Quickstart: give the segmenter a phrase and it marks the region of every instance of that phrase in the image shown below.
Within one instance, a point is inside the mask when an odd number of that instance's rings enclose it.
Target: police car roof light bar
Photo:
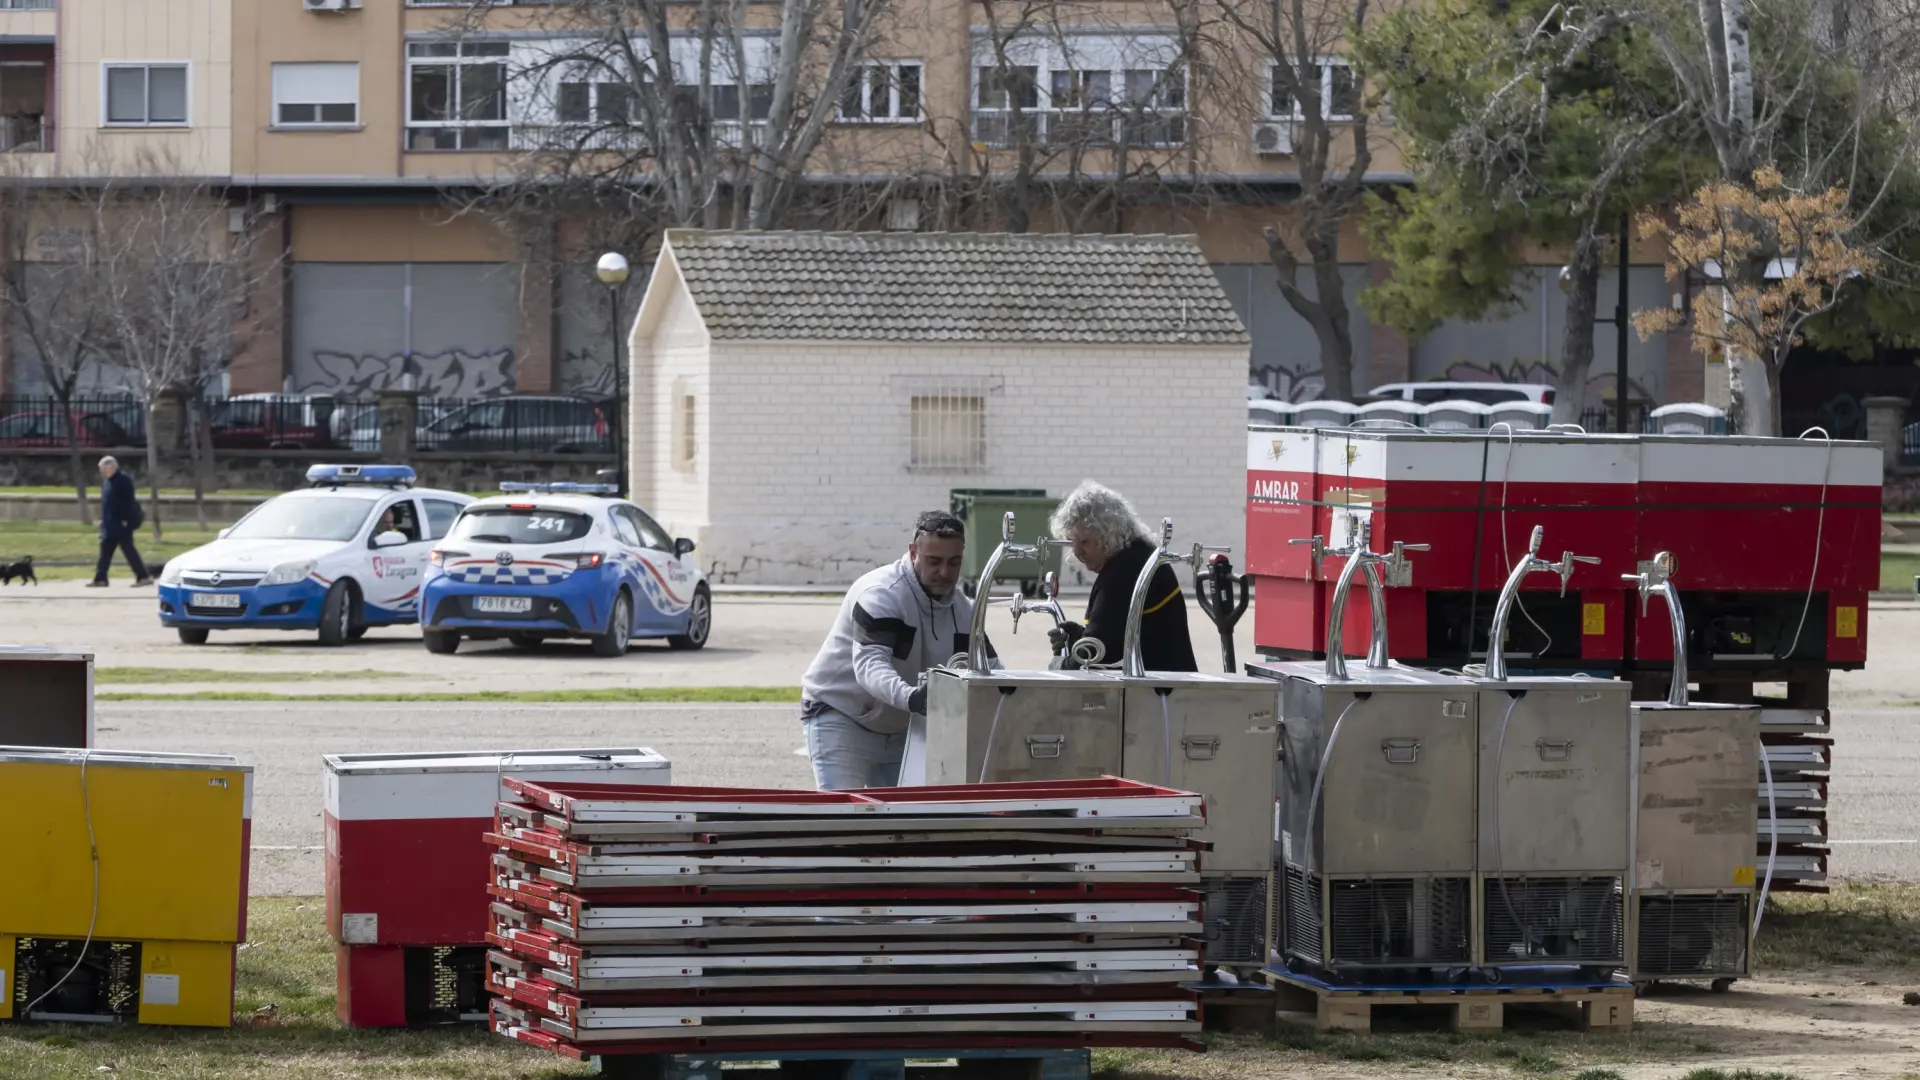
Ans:
[[[499,485],[501,492],[512,493],[537,493],[611,495],[619,493],[617,484],[564,482],[543,483],[525,482],[503,482]]]
[[[380,485],[392,487],[411,487],[417,479],[415,471],[407,465],[354,465],[321,464],[310,467],[305,477],[312,486],[339,487],[345,485]]]

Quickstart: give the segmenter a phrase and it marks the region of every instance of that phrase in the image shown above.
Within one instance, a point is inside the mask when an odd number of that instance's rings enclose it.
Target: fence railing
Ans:
[[[612,453],[618,414],[612,402],[560,395],[509,395],[490,398],[418,398],[414,443],[419,451],[455,453]],[[199,444],[202,432],[212,450],[340,450],[374,454],[381,449],[381,414],[378,402],[311,395],[264,394],[187,400],[177,420],[177,434],[169,430],[165,450]],[[0,449],[58,449],[67,447],[71,436],[85,449],[145,446],[148,432],[146,407],[133,395],[81,396],[63,405],[53,395],[38,395],[0,396]]]

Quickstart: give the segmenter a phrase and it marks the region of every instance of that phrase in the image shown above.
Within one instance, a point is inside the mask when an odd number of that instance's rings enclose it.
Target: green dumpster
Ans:
[[[1049,497],[1044,489],[953,489],[950,493],[950,511],[963,522],[968,533],[961,578],[969,595],[976,593],[978,579],[995,547],[1001,540],[1001,522],[1008,511],[1015,513],[1014,540],[1029,544],[1049,533],[1050,519],[1059,499]],[[1062,549],[1051,547],[1043,566],[1027,558],[1002,562],[998,580],[1019,582],[1026,595],[1033,595],[1045,571],[1060,572]]]

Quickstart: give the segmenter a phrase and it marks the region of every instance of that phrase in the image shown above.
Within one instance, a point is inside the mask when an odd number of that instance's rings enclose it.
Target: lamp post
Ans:
[[[616,458],[618,494],[623,498],[628,496],[628,461],[624,436],[631,404],[626,400],[620,345],[620,291],[630,274],[629,264],[624,256],[612,252],[601,255],[596,266],[596,276],[608,289],[610,308],[610,329],[614,383],[614,397],[617,415],[614,427],[614,450]]]
[[[1629,345],[1628,338],[1629,318],[1628,314],[1629,217],[1623,214],[1619,230],[1619,276],[1617,300],[1613,316],[1609,318],[1594,317],[1594,324],[1612,324],[1616,329],[1616,432],[1625,434],[1628,430]],[[1563,266],[1558,279],[1562,290],[1571,293],[1572,266]]]

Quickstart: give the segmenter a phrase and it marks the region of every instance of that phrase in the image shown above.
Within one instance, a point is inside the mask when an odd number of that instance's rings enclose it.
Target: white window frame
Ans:
[[[1005,51],[1008,68],[1034,68],[1034,107],[1020,109],[1037,142],[1047,143],[1055,119],[1073,115],[1076,123],[1100,123],[1097,112],[1076,104],[1058,109],[1052,97],[1055,74],[1106,74],[1112,129],[1099,144],[1136,149],[1168,149],[1186,146],[1190,140],[1191,75],[1176,38],[1158,30],[1129,33],[1071,34],[1064,37],[1022,36],[1006,42]],[[973,138],[990,146],[1012,146],[1010,122],[998,134],[992,130],[995,118],[1012,116],[1012,106],[988,107],[980,104],[981,72],[1001,68],[990,38],[976,34],[969,72],[972,81],[967,99],[974,121]],[[1179,71],[1178,106],[1135,108],[1127,99],[1127,72],[1138,71]],[[1180,137],[1177,141],[1137,141],[1130,138],[1127,122],[1134,116],[1178,118]]]
[[[1345,123],[1354,120],[1354,113],[1334,113],[1333,73],[1336,68],[1346,70],[1352,79],[1350,62],[1341,56],[1316,56],[1311,62],[1320,68],[1320,100],[1322,116],[1328,123]],[[1276,70],[1280,65],[1269,61],[1267,97],[1268,118],[1282,120],[1305,120],[1299,101],[1290,97],[1290,108],[1285,114],[1274,108],[1278,92]],[[1352,93],[1357,104],[1359,94],[1358,81],[1352,83]]]
[[[912,124],[921,122],[924,117],[926,93],[926,64],[919,58],[872,59],[859,63],[854,70],[854,82],[847,88],[860,94],[861,114],[849,117],[843,110],[844,99],[834,107],[836,122],[867,125]],[[888,116],[874,116],[872,84],[866,73],[875,68],[888,70],[887,90]],[[916,70],[917,99],[911,114],[903,114],[900,107],[900,73],[905,67]]]
[[[908,440],[905,470],[910,473],[971,474],[989,471],[989,401],[992,391],[985,386],[953,387],[909,387],[906,414]]]
[[[498,153],[507,151],[512,145],[514,60],[512,44],[502,38],[461,38],[443,35],[410,37],[405,41],[403,70],[404,90],[402,137],[406,152],[440,153]],[[451,102],[456,112],[464,108],[464,68],[498,64],[503,68],[501,115],[499,119],[457,119],[415,120],[413,116],[414,94],[414,70],[420,66],[449,66],[456,69]],[[412,134],[422,131],[457,130],[483,130],[499,128],[505,135],[498,147],[435,147],[415,148]],[[456,56],[414,56],[414,46],[455,44]],[[459,50],[471,45],[505,46],[507,53],[468,56]]]
[[[183,129],[191,128],[194,114],[194,77],[193,62],[189,60],[104,60],[100,62],[99,81],[100,102],[99,109],[100,128]],[[149,119],[138,121],[110,121],[110,72],[118,69],[140,69],[146,72],[145,112]],[[184,74],[184,118],[178,121],[171,120],[157,121],[151,119],[152,111],[151,74],[154,68],[180,68]]]
[[[360,100],[361,94],[360,63],[356,61],[283,61],[271,63],[269,75],[270,110],[270,128],[278,130],[357,130],[363,127]],[[279,73],[282,68],[307,67],[312,66],[351,68],[353,73],[353,100],[354,118],[349,121],[331,121],[317,119],[319,106],[338,105],[343,102],[317,102],[283,101],[280,94]],[[283,105],[310,105],[316,107],[316,119],[312,121],[285,121],[279,113]]]

